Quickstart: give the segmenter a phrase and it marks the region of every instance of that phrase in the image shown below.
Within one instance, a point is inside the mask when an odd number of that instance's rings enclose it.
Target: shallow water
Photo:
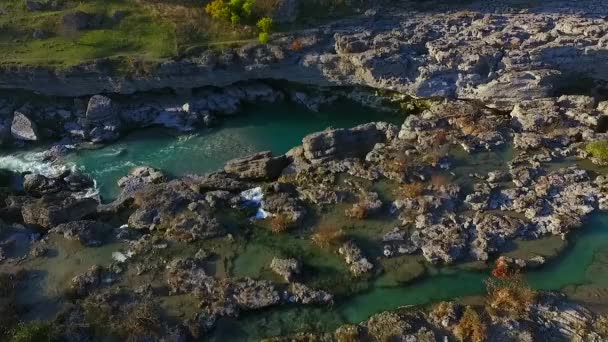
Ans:
[[[332,308],[310,307],[297,307],[273,309],[245,314],[238,320],[223,320],[215,332],[213,341],[256,341],[263,337],[315,330],[330,331],[345,323],[356,324],[379,312],[415,305],[422,305],[445,300],[453,300],[485,293],[485,282],[489,274],[488,270],[468,270],[461,267],[432,268],[428,266],[427,277],[404,285],[396,286],[383,286],[383,277],[377,279],[369,290],[339,301]],[[528,280],[534,288],[545,290],[563,290],[574,298],[583,300],[587,297],[593,297],[596,303],[608,303],[608,222],[608,214],[599,214],[591,217],[561,256],[556,258],[540,269],[527,273]],[[548,255],[552,254],[547,251],[561,243],[554,241],[546,241],[547,248],[542,250]],[[598,298],[601,293],[604,297]]]

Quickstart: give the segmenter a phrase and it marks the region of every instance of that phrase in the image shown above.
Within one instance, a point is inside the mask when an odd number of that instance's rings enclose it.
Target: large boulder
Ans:
[[[306,159],[314,163],[319,163],[331,160],[350,158],[363,158],[378,143],[383,143],[396,137],[398,133],[398,128],[391,124],[382,122],[364,124],[350,129],[329,129],[306,136],[303,140],[304,155]]]
[[[61,193],[53,195],[46,195],[41,198],[23,204],[21,211],[24,223],[33,225],[48,229],[63,223],[79,220],[96,213],[98,204],[97,200],[90,198],[77,198]]]
[[[258,180],[273,180],[277,178],[288,164],[288,160],[284,155],[277,157],[273,157],[271,151],[265,151],[246,157],[232,160],[226,163],[224,170],[228,173],[232,174],[241,179]]]
[[[38,130],[36,124],[27,116],[23,113],[19,111],[15,111],[14,114],[11,126],[11,133],[14,138],[18,140],[27,141],[36,141],[39,139]]]
[[[93,95],[89,100],[86,112],[86,120],[93,123],[106,121],[116,119],[117,115],[115,110],[111,99],[105,96],[99,95]]]

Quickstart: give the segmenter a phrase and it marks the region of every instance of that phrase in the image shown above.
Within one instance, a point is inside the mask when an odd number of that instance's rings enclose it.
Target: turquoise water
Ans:
[[[348,322],[360,322],[374,313],[396,308],[400,306],[425,304],[442,300],[480,294],[485,291],[485,281],[488,276],[488,272],[478,272],[453,269],[447,268],[439,271],[437,275],[432,275],[409,286],[397,287],[376,287],[370,291],[345,302],[338,308]],[[566,250],[563,255],[536,271],[529,271],[526,275],[530,283],[534,288],[542,290],[559,290],[571,285],[595,284],[608,287],[608,274],[605,270],[607,260],[597,257],[608,252],[608,214],[600,214],[591,217],[587,224],[581,228],[581,232],[572,238],[573,243]]]
[[[224,320],[219,324],[212,341],[256,341],[263,337],[315,330],[330,331],[345,323],[356,324],[379,312],[412,305],[423,305],[445,300],[452,300],[465,297],[484,294],[489,271],[468,271],[456,268],[442,268],[434,270],[428,277],[403,286],[395,287],[372,286],[369,291],[341,300],[332,308],[313,307],[298,307],[274,309],[244,314],[239,320]],[[537,271],[529,271],[526,276],[533,287],[540,290],[560,290],[572,285],[594,285],[602,290],[608,288],[608,241],[608,214],[599,214],[590,218],[577,236],[573,238],[573,243],[564,251],[563,255],[552,261]],[[598,298],[599,302],[608,303],[607,298]]]
[[[362,123],[377,121],[390,121],[398,124],[404,120],[404,116],[393,113],[381,113],[350,104],[341,104],[328,107],[318,113],[309,112],[300,106],[284,103],[282,104],[258,105],[247,108],[235,117],[227,119],[217,128],[198,131],[191,134],[185,134],[163,129],[152,129],[140,130],[121,139],[117,142],[95,150],[81,150],[68,156],[68,161],[77,165],[96,179],[101,195],[106,200],[115,196],[118,190],[116,181],[134,167],[140,165],[147,165],[159,168],[174,176],[195,173],[199,174],[220,169],[227,160],[265,150],[270,150],[277,154],[281,154],[300,144],[304,136],[331,126],[337,128],[352,127]]]

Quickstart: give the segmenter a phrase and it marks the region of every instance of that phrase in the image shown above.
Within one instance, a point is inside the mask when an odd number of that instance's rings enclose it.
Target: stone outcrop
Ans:
[[[280,175],[283,169],[287,166],[288,162],[287,158],[284,156],[273,157],[270,151],[260,152],[250,156],[229,161],[225,165],[224,169],[227,173],[235,176],[240,179],[251,180],[274,180]]]
[[[320,163],[335,159],[354,158],[363,158],[367,153],[371,151],[376,144],[386,142],[397,136],[397,127],[387,123],[379,122],[375,123],[364,124],[350,129],[330,129],[306,136],[303,140],[304,155],[311,163]]]
[[[24,223],[38,226],[49,229],[59,224],[79,220],[96,213],[98,204],[97,200],[90,198],[76,198],[70,195],[63,193],[46,195],[38,199],[31,200],[23,205],[21,211]]]
[[[600,16],[608,14],[608,6],[595,0],[578,1],[574,12],[565,1],[541,2],[529,5],[528,11],[506,11],[510,3],[518,7],[518,1],[490,2],[478,0],[466,5],[456,4],[443,5],[445,11],[418,13],[408,8],[384,8],[373,15],[364,15],[300,32],[276,35],[268,45],[250,44],[220,51],[211,49],[186,59],[164,61],[153,75],[128,77],[108,74],[104,61],[93,61],[61,71],[17,66],[6,67],[0,74],[0,88],[25,89],[53,95],[76,96],[106,93],[129,93],[164,88],[187,89],[205,86],[226,86],[237,82],[256,79],[285,79],[289,81],[324,86],[352,86],[361,85],[397,91],[418,97],[436,96],[482,100],[506,109],[524,100],[551,96],[557,89],[566,87],[572,78],[606,81],[607,69],[605,61],[607,24]],[[75,28],[88,28],[97,21],[82,14],[72,14]],[[296,38],[304,48],[294,52],[290,47]],[[287,6],[297,1],[281,1]]]
[[[86,113],[86,120],[91,123],[96,123],[116,119],[117,115],[116,113],[111,99],[105,96],[99,95],[95,95],[90,98],[87,106]]]

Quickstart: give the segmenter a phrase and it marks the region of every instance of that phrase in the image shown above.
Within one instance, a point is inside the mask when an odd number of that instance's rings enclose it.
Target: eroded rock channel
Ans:
[[[600,61],[606,42],[605,4],[597,2],[594,13],[567,13],[557,0],[543,8],[553,14],[530,12],[487,14],[484,6],[474,3],[468,12],[392,16],[368,12],[360,18],[337,23],[336,35],[329,35],[331,25],[299,38],[312,43],[295,57],[281,54],[281,45],[257,47],[273,54],[254,75],[269,79],[294,68],[300,71],[291,78],[309,85],[254,79],[246,71],[247,49],[222,67],[201,64],[204,59],[174,63],[190,63],[192,91],[119,94],[165,87],[182,88],[172,73],[176,64],[165,64],[154,82],[146,79],[123,80],[121,91],[86,79],[57,84],[55,95],[88,95],[76,98],[53,98],[6,92],[0,102],[0,241],[0,335],[32,323],[67,341],[110,340],[233,340],[410,341],[473,340],[546,341],[561,340],[600,341],[608,339],[608,271],[608,174],[608,103],[603,96],[606,65]],[[35,71],[27,84],[20,78],[4,81],[15,70],[3,72],[0,86],[38,90],[47,81]],[[578,73],[592,81],[585,94],[564,88],[567,76]],[[379,27],[362,33],[359,27]]]

